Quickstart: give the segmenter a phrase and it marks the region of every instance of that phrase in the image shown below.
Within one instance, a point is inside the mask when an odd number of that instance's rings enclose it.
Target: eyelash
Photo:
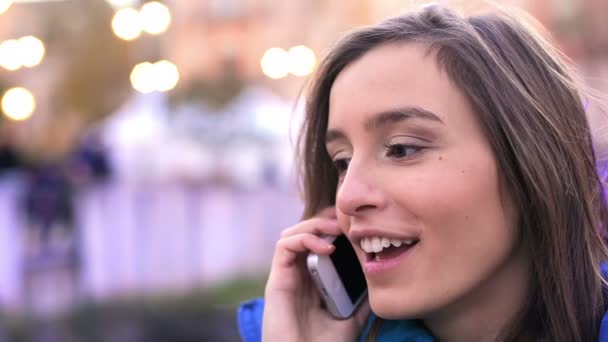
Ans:
[[[383,146],[388,149],[387,150],[387,156],[390,157],[402,159],[403,158],[407,158],[423,149],[422,147],[414,145],[402,144],[387,144]],[[405,151],[409,149],[413,149],[414,151],[408,154],[405,155],[404,156],[402,152],[400,156],[395,156],[395,152],[397,148],[401,149]]]
[[[410,157],[410,156],[419,152],[423,149],[423,147],[414,145],[402,144],[387,144],[383,146],[387,149],[386,154],[387,157],[398,159],[405,159]],[[341,158],[333,160],[333,165],[340,175],[344,173],[348,168],[350,162],[350,158]],[[415,150],[413,152],[404,154],[403,152],[411,149]]]
[[[348,166],[350,162],[350,158],[339,158],[341,159],[336,159],[332,161],[333,164],[339,175],[343,174],[348,168]]]

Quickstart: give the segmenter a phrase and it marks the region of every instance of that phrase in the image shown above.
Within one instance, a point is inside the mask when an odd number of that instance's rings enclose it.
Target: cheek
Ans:
[[[429,192],[424,197],[425,203],[420,203],[419,218],[424,227],[423,238],[425,242],[427,266],[422,269],[427,276],[442,278],[434,284],[451,284],[450,288],[446,288],[438,292],[446,295],[465,292],[487,277],[508,258],[516,243],[516,217],[509,200],[501,197],[497,170],[492,162],[456,166],[451,173],[444,173],[444,176],[435,178],[435,182],[429,185]],[[427,273],[429,267],[434,267],[437,272],[433,275]]]
[[[349,228],[350,230],[349,223],[349,217],[342,213],[341,211],[337,210],[336,209],[338,225],[344,234],[348,234]]]
[[[402,207],[411,209],[412,213],[425,223],[438,222],[445,224],[444,228],[436,227],[441,230],[449,230],[452,225],[448,222],[473,225],[468,229],[464,229],[458,233],[466,233],[474,229],[475,223],[502,222],[506,219],[504,209],[508,207],[508,201],[501,197],[497,167],[491,152],[484,148],[465,148],[471,153],[447,153],[426,164],[424,168],[411,173],[408,177],[402,177],[399,185],[394,187],[393,197],[398,198]]]
[[[484,249],[485,245],[496,245],[507,241],[513,233],[513,217],[508,199],[502,198],[499,183],[498,172],[492,155],[486,151],[477,149],[468,157],[464,155],[443,155],[441,159],[437,159],[422,170],[418,170],[409,177],[404,177],[394,189],[393,197],[399,200],[398,206],[415,216],[423,231],[423,235],[429,238],[429,244],[437,247],[438,253],[444,250],[456,250],[460,253],[468,253],[467,248]]]
[[[501,198],[496,168],[492,159],[465,163],[459,161],[452,163],[444,157],[441,166],[435,165],[395,184],[393,197],[401,219],[415,222],[421,229],[422,244],[412,264],[412,269],[402,268],[399,276],[401,280],[395,287],[395,291],[376,291],[372,293],[376,309],[388,316],[412,317],[439,309],[458,300],[475,288],[491,279],[509,258],[516,245],[515,213],[511,209],[509,200]],[[405,211],[408,217],[402,216]]]
[[[444,172],[440,175],[428,175],[428,192],[420,194],[421,201],[420,215],[430,234],[438,241],[451,242],[448,247],[457,248],[463,253],[468,252],[460,247],[466,246],[478,250],[486,250],[485,246],[494,246],[498,244],[507,243],[513,233],[513,219],[510,209],[509,199],[502,198],[499,183],[496,167],[492,159],[487,158],[479,161],[466,164],[456,164],[448,168],[450,172]]]

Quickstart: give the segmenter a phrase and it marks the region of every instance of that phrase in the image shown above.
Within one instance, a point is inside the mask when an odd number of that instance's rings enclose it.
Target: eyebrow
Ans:
[[[443,124],[443,122],[437,114],[420,107],[404,107],[396,109],[381,112],[374,115],[365,122],[364,126],[367,131],[375,130],[386,126],[392,124],[408,120],[414,118],[419,118],[434,121]],[[331,129],[327,131],[325,138],[325,143],[327,144],[335,140],[345,138],[345,134],[338,130]]]

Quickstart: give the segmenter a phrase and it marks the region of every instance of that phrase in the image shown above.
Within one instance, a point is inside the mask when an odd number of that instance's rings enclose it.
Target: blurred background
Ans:
[[[350,29],[396,15],[424,1],[364,0],[167,0],[162,2],[129,0],[0,0],[0,341],[239,341],[234,314],[239,301],[261,295],[278,232],[298,221],[301,208],[293,162],[294,142],[304,106],[298,99],[306,81],[333,42]],[[604,93],[608,88],[608,0],[515,0],[501,2],[527,10],[545,26],[590,86]],[[590,102],[588,110],[599,153],[606,151],[606,122],[596,104]],[[476,8],[478,1],[449,1],[465,9]]]

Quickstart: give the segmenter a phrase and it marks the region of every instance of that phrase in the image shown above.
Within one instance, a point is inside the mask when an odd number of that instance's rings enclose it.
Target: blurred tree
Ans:
[[[52,100],[52,112],[57,113],[73,113],[80,116],[85,123],[90,123],[106,116],[118,108],[129,96],[132,92],[129,81],[130,65],[127,43],[114,36],[111,29],[112,10],[105,1],[95,0],[69,1],[70,10],[66,11],[57,6],[52,16],[46,11],[48,30],[48,34],[50,49],[62,49],[61,54],[63,60],[64,70],[51,96]]]
[[[209,108],[218,110],[229,104],[233,100],[244,90],[246,83],[243,79],[235,60],[230,57],[225,57],[222,64],[222,71],[218,79],[212,79],[196,78],[192,80],[185,86],[179,87],[170,93],[170,101],[172,105],[178,105],[181,103],[198,104],[203,103]]]
[[[208,80],[198,78],[193,80],[187,85],[171,93],[170,98],[172,104],[177,105],[181,103],[199,104],[203,103],[209,108],[218,110],[230,103],[233,99],[239,95],[244,88],[244,82],[234,79]]]

